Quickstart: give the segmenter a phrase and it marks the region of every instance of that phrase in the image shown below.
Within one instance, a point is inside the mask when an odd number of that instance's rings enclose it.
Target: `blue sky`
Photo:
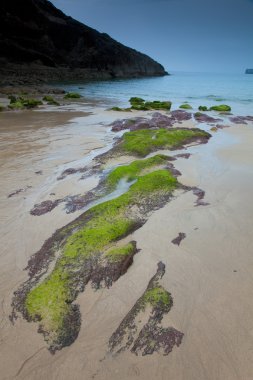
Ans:
[[[237,72],[244,72],[246,68],[253,68],[253,0],[143,0],[53,0],[52,3],[67,14],[84,23],[102,32],[108,33],[112,37],[126,45],[149,55],[164,65],[168,71]]]

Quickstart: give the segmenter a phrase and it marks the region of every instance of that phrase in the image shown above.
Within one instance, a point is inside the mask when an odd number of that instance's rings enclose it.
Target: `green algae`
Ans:
[[[172,304],[172,298],[169,292],[165,290],[162,286],[154,286],[156,287],[147,290],[144,295],[142,301],[145,307],[148,303],[149,304],[154,307],[169,306]]]
[[[82,97],[79,93],[70,92],[68,93],[64,96],[64,99],[78,99]]]
[[[109,109],[109,111],[113,111],[124,112],[131,112],[131,108],[123,108],[117,107],[113,107]]]
[[[61,249],[61,253],[51,274],[27,294],[25,302],[26,312],[29,320],[40,321],[40,325],[41,331],[45,332],[45,336],[50,345],[57,345],[63,334],[64,336],[65,322],[68,317],[73,311],[71,303],[76,297],[79,291],[76,283],[78,274],[82,268],[89,267],[90,260],[98,260],[104,253],[109,251],[111,257],[114,243],[126,236],[134,230],[137,229],[140,224],[138,217],[129,216],[129,209],[135,206],[139,207],[142,204],[150,204],[151,200],[159,203],[159,197],[170,194],[178,187],[178,182],[168,170],[158,170],[138,178],[136,182],[129,188],[128,192],[115,199],[105,202],[93,207],[85,213],[87,222],[80,230],[74,233],[66,239]],[[124,248],[128,251],[130,247]],[[120,254],[127,252],[123,250]]]
[[[52,97],[53,96],[47,95],[43,97],[43,101],[47,102],[48,105],[53,105],[57,106],[61,105]]]
[[[221,104],[223,105],[218,105],[210,107],[209,111],[210,109],[210,111],[214,110],[212,111],[223,112],[229,112],[231,111],[231,107],[227,105]]]
[[[180,128],[176,129],[160,129],[156,130],[146,129],[128,132],[123,135],[123,141],[120,147],[125,153],[132,154],[143,157],[152,152],[156,150],[163,149],[174,149],[180,146],[188,141],[188,140],[200,137],[209,137],[210,135],[206,132],[199,129],[187,129]]]
[[[110,110],[114,111],[125,112],[123,111],[129,112],[132,110],[144,111],[155,110],[164,110],[169,111],[171,108],[172,103],[169,101],[156,101],[158,100],[150,101],[145,101],[144,99],[136,97],[133,97],[129,99],[129,100],[131,107],[125,108],[121,108],[116,106],[109,109]]]
[[[124,258],[133,254],[135,248],[132,242],[123,246],[118,242],[145,223],[148,213],[158,208],[167,201],[173,192],[179,185],[178,181],[166,167],[169,157],[160,154],[143,160],[137,160],[128,165],[118,167],[110,172],[104,182],[105,191],[113,191],[121,180],[134,181],[126,193],[112,200],[104,202],[91,208],[82,215],[81,219],[62,229],[55,245],[54,252],[59,249],[57,261],[51,273],[27,293],[24,300],[24,314],[28,320],[40,321],[40,330],[53,351],[73,342],[78,333],[77,311],[72,303],[88,282],[94,270],[97,274],[104,270],[110,271],[110,267],[106,269],[102,265],[118,265]],[[120,146],[125,151],[143,156],[151,151],[162,148],[172,148],[176,147],[192,138],[211,136],[207,133],[197,129],[173,129],[169,130],[162,129],[158,130],[142,130],[126,133]],[[147,305],[169,307],[171,302],[169,293],[159,286],[148,289],[143,300],[143,305]],[[142,148],[136,149],[137,145]],[[74,319],[75,323],[71,323]]]
[[[200,106],[198,107],[199,111],[208,111],[209,110],[207,106]]]
[[[133,97],[129,99],[129,101],[131,105],[131,109],[136,110],[141,110],[145,111],[150,110],[170,110],[171,108],[172,103],[168,101],[156,101],[158,100],[152,101],[145,101],[144,99],[136,97]]]
[[[178,107],[181,109],[192,109],[192,106],[190,104],[186,103],[183,104]]]
[[[135,252],[135,244],[132,242],[129,243],[121,247],[116,247],[109,250],[104,254],[104,257],[110,262],[117,262],[122,260],[122,258],[130,256]]]
[[[10,96],[9,97],[10,103],[8,106],[9,108],[13,110],[18,109],[16,110],[27,109],[35,108],[38,106],[44,104],[39,100],[31,98],[16,97],[12,95]]]
[[[129,100],[129,101],[131,105],[136,104],[142,104],[146,101],[145,100],[139,97],[131,97]]]
[[[116,189],[116,187],[120,180],[125,179],[129,182],[136,180],[138,176],[140,176],[142,172],[146,169],[151,168],[155,166],[164,165],[167,163],[169,157],[162,155],[158,155],[142,160],[137,160],[128,165],[120,166],[115,169],[111,172],[109,174],[106,179],[106,185],[108,189],[112,190]]]

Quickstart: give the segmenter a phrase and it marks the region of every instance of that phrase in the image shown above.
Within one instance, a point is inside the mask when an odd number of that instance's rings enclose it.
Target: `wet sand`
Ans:
[[[0,279],[1,307],[1,338],[0,357],[1,379],[96,379],[101,380],[122,379],[233,380],[251,380],[253,369],[253,304],[250,297],[253,287],[252,273],[253,263],[252,217],[253,213],[252,193],[253,189],[253,157],[252,153],[253,135],[252,125],[240,125],[214,133],[208,144],[189,147],[186,151],[192,154],[188,159],[180,158],[173,163],[182,174],[178,181],[189,186],[197,186],[206,191],[205,201],[211,205],[196,207],[193,193],[179,191],[174,199],[162,209],[155,212],[144,226],[127,239],[136,241],[140,252],[135,256],[133,265],[111,288],[97,291],[88,288],[77,298],[82,316],[82,326],[77,340],[70,346],[53,355],[48,352],[42,335],[37,333],[37,325],[18,319],[13,327],[8,318],[13,291],[26,279],[25,267],[28,259],[57,228],[76,218],[77,213],[67,215],[60,205],[49,214],[38,217],[30,216],[29,211],[35,203],[51,198],[87,191],[97,185],[98,177],[79,181],[80,175],[73,175],[61,181],[55,180],[63,169],[86,162],[91,151],[111,143],[113,136],[101,122],[110,120],[114,115],[99,112],[76,119],[73,123],[69,122],[72,115],[51,115],[45,128],[47,116],[42,112],[28,123],[26,114],[23,118],[15,115],[8,129],[4,120],[3,148],[5,152],[1,158],[1,209],[2,219]],[[173,295],[174,305],[161,324],[172,326],[184,333],[183,343],[166,357],[156,353],[142,357],[126,352],[114,357],[108,353],[107,344],[111,334],[144,291],[160,260],[166,264],[166,271],[161,284]],[[186,233],[186,237],[178,247],[171,242],[180,232]],[[6,196],[13,191],[28,186],[32,187],[10,198]],[[43,174],[34,174],[41,169]],[[183,152],[174,151],[173,155]]]

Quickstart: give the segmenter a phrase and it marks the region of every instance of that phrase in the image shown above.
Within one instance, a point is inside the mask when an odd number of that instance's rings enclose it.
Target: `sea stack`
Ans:
[[[81,23],[66,15],[47,0],[2,0],[0,6],[0,48],[1,52],[0,63],[0,83],[14,81],[22,83],[56,80],[69,80],[118,78],[131,77],[162,76],[167,74],[163,66],[151,58],[114,40],[108,35],[97,31]]]

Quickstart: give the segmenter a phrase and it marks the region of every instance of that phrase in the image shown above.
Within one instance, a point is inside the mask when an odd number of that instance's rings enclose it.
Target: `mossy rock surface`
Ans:
[[[218,105],[210,107],[211,112],[212,111],[223,112],[229,112],[231,111],[231,107],[227,105],[223,105],[225,104],[221,105]]]
[[[185,129],[181,128],[175,129],[161,129],[156,130],[146,129],[128,132],[123,135],[123,141],[120,147],[125,153],[133,154],[139,156],[145,156],[154,151],[161,149],[174,149],[181,146],[183,144],[192,139],[203,138],[207,138],[211,136],[208,133],[199,129]]]
[[[190,104],[186,103],[183,104],[178,107],[181,109],[192,109],[192,106]]]
[[[53,96],[47,95],[43,97],[43,101],[47,102],[48,105],[53,105],[57,106],[61,105],[52,97]]]
[[[132,97],[129,101],[133,110],[141,110],[145,111],[152,110],[170,110],[171,108],[172,103],[168,101],[157,101],[159,100],[151,101],[145,101],[144,99],[136,97]]]
[[[169,306],[172,304],[172,299],[169,292],[164,289],[164,288],[160,286],[157,286],[147,290],[144,294],[143,300],[145,305],[148,304],[152,305],[153,307],[162,306],[160,305]]]
[[[123,256],[124,257],[128,257],[131,256],[134,252],[135,248],[135,244],[132,243],[134,242],[132,242],[120,247],[116,247],[109,250],[104,254],[104,257],[110,262],[117,262],[121,260]]]
[[[123,108],[117,107],[113,107],[109,109],[109,111],[113,111],[124,112],[131,112],[131,108]]]
[[[177,179],[167,170],[158,170],[139,177],[126,193],[115,199],[105,202],[93,207],[85,213],[87,223],[77,231],[72,234],[66,239],[61,247],[61,254],[51,274],[28,293],[25,302],[25,309],[28,320],[40,321],[40,328],[43,332],[52,349],[60,347],[62,343],[62,336],[67,334],[66,320],[73,318],[73,307],[72,303],[80,290],[78,290],[86,276],[90,278],[90,268],[95,267],[95,271],[103,270],[99,263],[104,259],[114,265],[123,258],[132,254],[134,247],[129,244],[120,248],[113,246],[116,242],[129,234],[140,226],[139,217],[129,214],[129,210],[135,207],[139,208],[141,204],[148,205],[152,209],[152,203],[159,204],[160,197],[170,196],[178,186]]]
[[[64,99],[78,99],[82,97],[79,93],[69,92],[71,93],[67,93],[64,97]]]
[[[131,105],[136,104],[142,104],[146,101],[145,100],[139,97],[131,97],[129,100],[129,101]]]
[[[42,101],[36,99],[30,98],[16,97],[11,95],[10,97],[9,95],[10,103],[8,106],[9,108],[13,110],[18,109],[16,110],[36,108],[38,106],[43,104]]]
[[[198,107],[199,111],[208,111],[208,107],[206,106],[200,106]]]
[[[132,243],[122,244],[121,240],[142,226],[147,220],[150,213],[166,204],[172,196],[173,192],[180,186],[176,178],[168,168],[167,164],[170,157],[161,154],[147,159],[135,161],[128,165],[121,166],[111,171],[104,180],[104,191],[107,193],[114,190],[122,179],[133,182],[127,191],[117,198],[104,202],[92,207],[81,215],[75,220],[55,233],[45,244],[38,253],[41,261],[41,252],[48,257],[45,265],[40,267],[34,258],[33,271],[29,286],[26,282],[20,293],[16,293],[17,300],[13,303],[20,306],[16,310],[21,311],[28,321],[39,321],[39,329],[43,334],[51,350],[54,351],[72,343],[76,338],[79,332],[81,319],[78,306],[73,303],[77,296],[85,287],[89,281],[93,287],[99,288],[102,280],[108,287],[126,271],[126,267],[131,261],[137,247]],[[153,151],[163,148],[174,148],[193,139],[210,137],[209,133],[196,129],[179,129],[141,130],[125,133],[117,148],[122,152],[143,156]],[[149,304],[153,307],[160,306],[166,309],[170,307],[170,295],[159,286],[151,286],[143,299],[144,304]],[[45,273],[52,257],[57,253],[57,258],[53,270],[45,277],[39,278],[38,273]],[[38,267],[43,270],[36,272]]]

